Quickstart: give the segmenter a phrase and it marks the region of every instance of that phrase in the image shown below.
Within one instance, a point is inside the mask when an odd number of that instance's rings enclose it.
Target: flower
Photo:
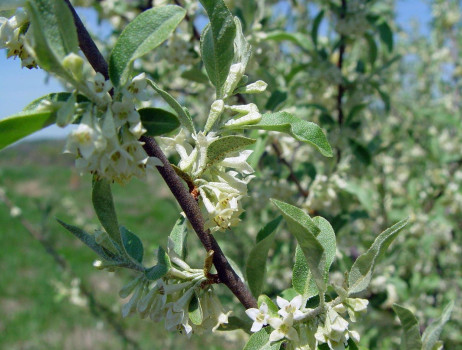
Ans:
[[[245,311],[248,317],[252,319],[254,321],[251,328],[250,332],[257,332],[264,326],[268,324],[269,315],[268,312],[268,308],[267,304],[263,302],[260,306],[259,309],[253,308],[248,309]]]
[[[292,314],[294,319],[296,320],[300,319],[304,315],[302,311],[298,310],[302,307],[303,297],[300,295],[296,295],[290,302],[285,299],[278,296],[277,297],[277,305],[278,305],[280,309],[278,312],[278,314],[285,318],[290,314]]]
[[[339,315],[337,311],[333,308],[329,308],[327,312],[324,324],[319,324],[315,336],[316,340],[321,343],[327,343],[331,350],[344,350],[350,336],[355,342],[359,342],[360,338],[359,334],[355,331],[348,331],[348,322]]]
[[[270,335],[269,342],[274,342],[286,338],[294,342],[299,342],[299,337],[297,332],[293,326],[293,314],[289,314],[283,319],[272,317],[268,321],[272,328],[274,329]]]
[[[125,90],[123,90],[124,95],[127,96],[143,101],[147,100],[151,97],[148,93],[147,84],[146,74],[145,73],[141,73],[132,79],[132,80]]]

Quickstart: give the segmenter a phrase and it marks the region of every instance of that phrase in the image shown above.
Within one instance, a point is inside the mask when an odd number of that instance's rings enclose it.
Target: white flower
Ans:
[[[299,337],[297,331],[293,327],[293,314],[288,314],[287,318],[282,319],[278,318],[270,318],[268,321],[272,328],[274,329],[270,335],[270,342],[278,341],[284,338],[286,338],[294,342],[299,342]]]
[[[303,298],[301,295],[296,295],[290,302],[287,300],[278,296],[277,297],[277,305],[278,305],[280,309],[278,312],[279,316],[280,315],[284,318],[288,317],[289,314],[292,314],[294,319],[296,320],[300,319],[304,315],[302,311],[299,310],[302,306]]]
[[[248,317],[252,319],[254,321],[251,328],[250,332],[257,332],[264,326],[268,324],[269,315],[268,312],[268,308],[267,304],[263,302],[260,306],[259,309],[253,308],[248,309],[245,311]]]
[[[124,94],[142,101],[149,100],[150,96],[148,92],[146,74],[142,73],[133,78],[131,82],[124,91]]]
[[[246,161],[253,151],[251,150],[245,150],[240,152],[238,156],[232,157],[228,157],[221,161],[219,165],[224,167],[231,168],[236,170],[243,175],[247,175],[253,173],[254,171],[253,169]]]
[[[355,342],[359,342],[359,334],[356,332],[350,332],[348,329],[348,322],[339,315],[333,308],[329,308],[327,312],[325,321],[324,325],[320,324],[316,332],[315,337],[320,343],[327,343],[331,350],[344,350],[350,336]]]

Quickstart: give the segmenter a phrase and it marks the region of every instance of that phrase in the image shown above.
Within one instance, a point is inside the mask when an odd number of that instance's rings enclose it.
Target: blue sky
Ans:
[[[50,92],[57,92],[62,91],[59,83],[53,79],[47,79],[46,75],[43,71],[34,69],[30,70],[26,68],[21,69],[19,60],[7,59],[3,50],[0,54],[0,119],[18,112],[31,101]],[[426,1],[420,0],[397,0],[397,23],[405,29],[410,29],[413,21],[418,21],[424,31],[431,18],[430,10]],[[107,25],[98,26],[95,12],[87,9],[79,9],[78,13],[99,36],[107,34]],[[48,137],[61,137],[67,133],[65,130],[52,126],[29,137],[33,139]]]

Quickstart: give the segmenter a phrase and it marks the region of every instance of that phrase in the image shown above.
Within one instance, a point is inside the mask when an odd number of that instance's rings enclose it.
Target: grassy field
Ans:
[[[74,294],[78,282],[93,293],[94,299],[116,315],[112,318],[125,329],[127,337],[137,342],[140,349],[153,349],[202,348],[213,349],[238,348],[243,340],[229,346],[223,345],[229,342],[217,337],[198,338],[194,336],[189,340],[183,336],[166,332],[163,325],[141,320],[136,316],[122,321],[119,309],[123,302],[117,297],[117,291],[130,277],[128,272],[110,274],[93,269],[92,263],[96,256],[62,228],[54,219],[57,218],[90,231],[98,227],[91,203],[91,179],[88,175],[80,176],[73,166],[73,160],[60,153],[64,145],[60,142],[43,141],[31,143],[23,143],[0,152],[0,187],[4,189],[8,197],[22,212],[21,217],[11,217],[9,208],[0,201],[0,325],[0,349],[133,349],[109,323],[103,312],[97,310],[80,294]],[[114,186],[114,195],[120,222],[143,239],[146,257],[150,257],[159,244],[165,245],[165,239],[178,216],[179,209],[158,175],[151,175],[145,183],[134,179],[126,186]],[[68,263],[68,269],[62,269],[23,225],[21,218],[29,220],[35,231],[44,236],[47,245],[54,248]]]

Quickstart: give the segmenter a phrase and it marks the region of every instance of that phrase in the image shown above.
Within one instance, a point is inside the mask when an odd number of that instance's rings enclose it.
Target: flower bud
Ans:
[[[64,68],[70,71],[75,79],[78,81],[81,81],[83,77],[83,64],[84,62],[82,58],[78,55],[74,53],[70,53],[64,58],[62,63]]]
[[[267,87],[267,83],[261,80],[259,80],[255,82],[246,86],[240,88],[236,90],[236,93],[245,93],[249,94],[260,93],[265,91]]]

